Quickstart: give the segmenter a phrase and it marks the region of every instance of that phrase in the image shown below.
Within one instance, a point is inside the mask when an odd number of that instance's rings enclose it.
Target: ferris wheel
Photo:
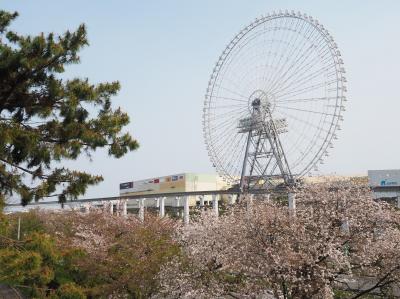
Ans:
[[[267,188],[282,182],[289,184],[317,168],[332,147],[345,109],[346,78],[340,51],[329,32],[316,20],[304,14],[285,11],[271,14],[256,19],[237,34],[228,44],[217,61],[210,77],[205,98],[203,112],[203,128],[206,145],[210,158],[218,173],[229,182],[233,184],[240,183],[241,188]]]

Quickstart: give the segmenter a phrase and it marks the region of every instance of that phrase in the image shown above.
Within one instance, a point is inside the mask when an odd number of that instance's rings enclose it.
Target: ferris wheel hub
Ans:
[[[258,98],[257,98],[253,100],[251,105],[252,105],[253,108],[258,108],[260,106],[261,102],[262,101]]]
[[[269,94],[266,92],[262,90],[258,89],[253,92],[249,97],[248,102],[248,107],[250,114],[254,110],[252,109],[261,107],[265,112],[268,108],[268,110],[272,113],[275,108],[274,99],[273,95]]]

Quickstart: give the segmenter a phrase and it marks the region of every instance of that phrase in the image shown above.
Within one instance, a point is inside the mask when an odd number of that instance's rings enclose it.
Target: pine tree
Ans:
[[[80,63],[78,52],[88,43],[85,25],[81,25],[73,32],[68,31],[59,36],[52,33],[46,35],[28,36],[21,35],[9,29],[10,24],[19,14],[0,11],[0,202],[11,195],[20,197],[22,204],[26,204],[33,200],[37,201],[45,197],[57,196],[60,202],[75,198],[84,193],[88,186],[96,184],[103,180],[102,177],[60,166],[64,160],[74,160],[83,155],[91,155],[95,149],[106,147],[109,155],[118,158],[138,147],[138,143],[130,134],[121,132],[129,122],[129,116],[119,108],[114,110],[111,105],[112,97],[116,95],[120,88],[119,82],[91,84],[88,79],[75,78],[67,80],[60,77],[67,65]]]

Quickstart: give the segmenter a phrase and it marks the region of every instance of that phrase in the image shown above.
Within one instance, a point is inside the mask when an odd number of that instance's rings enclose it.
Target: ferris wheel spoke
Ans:
[[[225,145],[229,143],[229,140],[235,138],[235,134],[234,129],[226,130],[225,130],[212,135],[211,137],[211,141],[216,145],[220,144]]]
[[[243,160],[240,158],[243,156],[245,148],[245,144],[244,146],[245,140],[242,135],[240,139],[235,145],[234,150],[231,150],[230,155],[227,155],[226,160],[228,165],[230,165],[230,170],[236,169],[236,171],[239,171],[240,165],[238,161],[239,161]]]
[[[225,133],[228,129],[233,127],[234,128],[236,127],[233,122],[230,122],[228,126],[228,124],[221,125],[223,126],[214,127],[213,130],[213,132],[216,132],[210,136],[213,136],[213,139],[220,141],[222,140],[218,139],[215,139],[221,137],[220,135]]]
[[[299,152],[301,151],[302,155],[298,157],[294,162],[293,160],[293,167],[296,167],[302,163],[306,157],[311,156],[309,157],[313,157],[312,160],[314,160],[319,154],[319,152],[314,150],[315,148],[320,147],[317,143],[316,141],[310,141],[307,146],[302,151],[299,148]],[[317,135],[318,139],[323,139]]]
[[[307,83],[312,81],[314,79],[319,77],[317,76],[323,75],[325,71],[325,69],[326,68],[322,67],[311,72],[308,75],[301,77],[302,74],[309,72],[313,66],[314,65],[310,64],[308,69],[304,72],[298,76],[299,77],[294,80],[296,81],[292,81],[291,86],[294,88],[292,89],[298,88],[299,85]],[[286,91],[286,88],[286,87],[283,87],[282,87],[281,91]],[[289,88],[290,84],[288,87],[287,88]]]
[[[239,168],[240,166],[238,161],[241,161],[241,159],[244,153],[244,147],[242,147],[242,148],[234,152],[233,153],[229,158],[227,158],[229,162],[227,163],[228,167],[228,171],[232,174],[237,176],[240,175],[240,170]]]
[[[281,65],[278,70],[273,74],[275,75],[271,77],[271,79],[265,81],[265,84],[268,84],[268,89],[271,89],[271,86],[273,86],[275,81],[283,73],[286,66],[289,63],[291,55],[296,51],[296,49],[295,45],[294,45],[286,47],[289,49],[291,49],[291,51],[288,55],[287,53],[286,60]]]
[[[238,160],[234,160],[233,157],[236,157],[236,153],[240,152],[244,147],[245,146],[239,146],[244,143],[244,136],[242,135],[237,135],[229,144],[229,146],[226,146],[222,148],[221,149],[217,154],[226,162],[228,162],[224,164],[235,165],[231,162]]]
[[[282,45],[286,39],[289,34],[290,31],[288,30],[284,30],[285,33],[286,31],[286,36],[281,38],[283,39],[282,40],[278,40],[277,45],[277,49],[276,47],[275,51],[277,54],[282,47]],[[280,56],[279,54],[279,58],[277,62],[275,62],[276,60],[277,55],[275,55],[273,60],[271,64],[271,65],[275,66],[272,68],[275,68],[279,65],[283,55],[283,52]],[[268,80],[274,75],[273,72],[271,72]],[[283,26],[286,26],[288,19],[285,19],[285,25]],[[291,19],[290,20],[293,24],[293,19]],[[285,48],[287,48],[286,46]]]
[[[240,42],[240,50],[236,51],[236,53],[232,53],[232,57],[228,60],[226,61],[226,65],[225,69],[224,74],[226,73],[226,69],[228,69],[232,66],[231,63],[236,57],[237,60],[240,56],[246,54],[241,51],[241,50],[246,47],[249,43],[260,35],[267,32],[267,31],[271,31],[273,32],[275,31],[270,28],[267,29],[269,30],[265,30],[262,32],[258,32],[253,34],[253,35],[246,39]],[[233,75],[236,73],[241,73],[239,70],[239,72],[231,70],[231,75]],[[273,55],[267,55],[268,59],[269,58]],[[270,40],[267,41],[272,43],[272,40],[268,39]],[[234,79],[238,79],[236,75]],[[234,81],[230,80],[228,81],[232,82]],[[268,51],[271,52],[271,51],[272,50]],[[238,81],[241,82],[241,80]]]
[[[235,142],[239,142],[241,139],[241,138],[240,134],[234,133],[232,133],[231,136],[224,136],[224,138],[217,139],[213,139],[212,142],[213,146],[219,147],[221,149],[217,152],[221,152],[225,150],[223,149],[228,149],[230,145],[231,147]]]
[[[287,134],[282,136],[285,136],[284,141],[285,141],[283,145],[282,144],[283,149],[287,154],[291,153],[293,147],[296,143],[296,140],[292,140],[294,139],[292,135],[290,134]],[[278,111],[277,111],[282,117],[286,119],[286,115]],[[291,127],[287,129],[290,133],[292,131]]]
[[[317,56],[312,59],[313,60],[308,61],[307,58],[302,62],[295,68],[293,67],[289,69],[287,69],[291,71],[290,73],[288,72],[283,76],[276,81],[269,91],[272,93],[276,92],[278,90],[282,92],[288,88],[289,88],[305,74],[308,75],[305,76],[310,76],[314,75],[312,73],[307,74],[308,73],[306,72],[310,70],[317,65],[318,61],[318,54]],[[323,66],[315,71],[313,72],[317,72],[324,68],[324,64]]]
[[[285,137],[285,141],[283,145],[282,143],[282,146],[287,156],[289,156],[290,157],[286,157],[290,160],[289,163],[290,167],[293,168],[292,166],[292,162],[293,158],[292,154],[296,147],[299,141],[299,139],[298,138],[294,140],[293,136],[289,134],[289,135]],[[288,129],[292,132],[293,132],[292,128]]]
[[[313,123],[310,122],[303,119],[301,119],[289,113],[281,111],[278,112],[285,116],[292,119],[297,121],[308,125],[313,128],[321,130],[326,133],[330,133],[330,131]]]
[[[231,130],[233,129],[230,130],[222,131],[216,134],[211,135],[210,138],[210,142],[215,146],[221,147],[226,147],[233,139],[237,139],[236,135],[239,135],[236,130]]]
[[[216,113],[216,112],[212,110],[204,113],[205,121],[208,121],[209,123],[213,123],[215,124],[213,128],[214,129],[215,129],[217,125],[225,124],[226,123],[230,121],[230,120],[233,121],[239,117],[239,115],[244,115],[244,114],[249,112],[247,108],[238,108],[220,113]]]
[[[211,106],[210,109],[224,109],[228,108],[237,107],[243,108],[244,106],[243,104],[237,104],[235,105],[229,105],[215,106]],[[247,108],[246,106],[248,105],[245,106]]]
[[[239,121],[240,117],[244,116],[248,113],[245,111],[241,113],[236,113],[220,122],[216,123],[213,127],[210,128],[213,130],[220,130],[224,128],[228,125],[233,125],[237,126]]]
[[[205,114],[208,118],[211,121],[220,120],[226,118],[227,116],[236,115],[247,110],[248,112],[248,108],[246,107],[247,108],[239,107],[241,108],[237,108],[217,114],[214,113],[209,111]],[[213,116],[215,117],[212,117]]]
[[[234,131],[235,126],[226,126],[226,125],[223,127],[221,127],[216,130],[214,130],[212,131],[216,133],[212,133],[210,136],[210,137],[212,140],[212,142],[217,144],[220,143],[223,145],[225,144],[225,140],[223,138],[228,132],[233,131]]]
[[[279,86],[278,89],[280,93],[285,92],[290,92],[296,90],[302,86],[306,84],[308,84],[319,77],[321,81],[326,79],[323,77],[325,70],[324,68],[320,68],[310,73],[306,76],[296,79],[296,81],[291,82],[290,85],[283,86]],[[325,84],[329,85],[332,83],[328,83],[331,81],[325,82],[326,81],[319,83],[321,84]],[[272,93],[276,92],[276,90],[273,90]],[[331,80],[335,82],[337,81],[335,80]]]
[[[306,44],[309,37],[313,36],[315,30],[316,29],[309,25],[305,34],[310,34],[307,39],[303,37],[304,39],[301,45],[296,47],[293,47],[293,49],[290,56],[287,57],[294,57],[295,64],[292,61],[292,65],[290,65],[286,68],[286,67],[291,60],[289,59],[285,62],[280,71],[276,73],[276,75],[270,85],[270,86],[274,86],[276,81],[282,80],[280,78],[284,77],[290,69],[294,66],[297,61],[301,59],[302,55],[301,57],[302,52],[301,52]],[[295,53],[297,49],[297,54],[295,54]],[[283,70],[286,69],[285,73]],[[283,71],[283,75],[281,75],[282,73]],[[299,57],[300,54],[300,59]]]
[[[264,70],[262,76],[264,79],[268,68],[268,66],[267,68],[270,58],[271,60],[270,55],[265,55],[266,57]],[[267,34],[263,34],[263,49],[265,49],[267,44]],[[264,31],[265,32],[266,32],[266,28],[267,24],[265,21],[263,25]]]
[[[335,99],[339,99],[338,98],[337,96],[328,96],[326,97],[320,97],[304,98],[289,100],[279,100],[274,102],[277,103],[284,103],[286,104],[304,102],[312,102],[323,101],[327,101]]]
[[[324,112],[316,111],[304,109],[290,107],[277,105],[274,107],[277,107],[292,110],[303,112],[316,114],[330,116],[339,117],[337,116],[339,115],[330,113]]]
[[[321,137],[320,134],[322,130],[320,129],[316,131],[315,132],[313,136],[314,137],[309,137],[311,136],[304,133],[305,130],[301,131],[295,126],[292,126],[291,129],[292,131],[296,132],[298,136],[298,140],[301,140],[306,139],[311,142],[317,142],[314,140],[318,139],[323,140],[325,139]],[[308,151],[304,151],[302,152],[306,152]]]
[[[300,132],[297,128],[291,127],[292,134],[297,133],[295,142],[292,141],[291,146],[288,151],[288,153],[291,157],[291,162],[290,164],[293,169],[309,154],[313,154],[315,150],[315,146],[317,145],[317,138],[323,142],[323,138],[319,137],[323,130],[318,130],[313,133],[313,136],[319,136],[313,139],[316,140],[311,139],[314,137],[310,137],[310,134],[307,135],[304,130]],[[310,142],[305,142],[306,139]]]
[[[214,143],[215,144],[220,144],[225,145],[229,143],[229,140],[231,139],[236,138],[237,132],[236,128],[234,127],[232,128],[227,130],[223,130],[220,132],[213,135],[212,136],[212,140]],[[227,140],[226,136],[227,137],[229,137],[230,135],[231,137]]]
[[[244,100],[240,99],[227,97],[215,96],[213,95],[211,99],[211,101],[214,99],[228,100],[231,101],[242,102],[247,103],[248,101],[249,100]]]
[[[318,31],[314,27],[309,37],[310,38],[305,38],[295,57],[288,66],[283,74],[277,78],[270,88],[270,89],[275,89],[277,84],[280,82],[287,82],[293,75],[297,73],[297,69],[309,58],[309,54],[312,50],[316,51],[319,47],[313,47],[314,44],[320,42],[322,38],[318,36]],[[292,74],[288,78],[284,79],[288,74]],[[312,43],[307,47],[306,48],[307,43]],[[313,34],[316,34],[315,38]]]
[[[249,111],[248,107],[236,107],[236,108],[226,111],[227,110],[215,112],[212,110],[206,114],[210,116],[210,120],[217,121],[224,121],[224,120],[246,112],[249,113]]]
[[[247,139],[247,138],[246,134],[238,134],[242,137],[239,138],[241,138],[239,143],[235,144],[231,160],[236,161],[240,161],[239,164],[236,164],[237,171],[239,171],[240,172],[243,161],[240,159],[238,158],[244,157],[245,146],[245,142]],[[239,145],[242,144],[242,146]],[[233,164],[232,162],[231,164]]]
[[[318,147],[318,140],[322,143],[321,145],[325,142],[325,138],[321,136],[321,132],[317,132],[311,137],[303,133],[300,133],[300,136],[309,141],[309,142],[302,152],[303,152],[304,156],[298,158],[298,160],[294,162],[298,163],[305,157],[308,155],[313,155],[317,154],[312,150],[320,147],[319,145]]]
[[[317,64],[319,60],[319,56],[317,55],[316,57],[304,64],[300,67],[293,70],[292,75],[289,76],[283,81],[279,83],[278,81],[271,89],[271,93],[272,93],[277,90],[284,90],[289,86],[294,84],[294,83],[299,81],[306,77],[310,77],[320,72],[323,73],[328,67],[328,70],[331,66],[335,66],[333,65],[329,65],[321,64],[321,67],[308,74],[307,73],[308,72]],[[307,74],[305,77],[303,74]]]
[[[227,88],[222,86],[222,85],[216,83],[214,84],[217,88],[218,87],[226,91],[236,95],[244,99],[247,99],[247,97],[243,95],[238,93],[238,92],[233,91]]]
[[[217,81],[216,80],[214,86],[218,87],[222,87],[223,90],[230,92],[230,93],[243,99],[244,101],[248,99],[248,96],[246,96],[241,93],[237,92],[237,90],[241,90],[243,88],[237,84],[242,82],[242,80],[238,80],[237,75],[232,78],[227,76],[224,76],[221,80]],[[227,65],[227,67],[224,71],[230,70],[232,72],[232,76],[234,74],[233,70],[229,67]],[[229,97],[231,96],[224,95],[224,97]],[[229,89],[227,86],[225,85],[229,85]]]
[[[264,66],[262,67],[264,70],[264,74],[263,76],[259,76],[258,78],[262,78],[264,77],[266,72],[269,68],[269,67],[273,67],[272,64],[274,63],[270,62],[267,62],[270,60],[268,59],[268,61],[264,63],[259,64],[257,67],[259,67]],[[268,58],[271,56],[275,56],[274,57],[278,54],[275,52],[279,50],[277,49],[273,49],[271,50],[267,53],[272,55],[267,55]],[[235,78],[236,81],[242,82],[245,78],[241,77],[242,78]],[[259,79],[255,78],[256,81],[260,82],[266,81],[266,79]],[[254,56],[254,59],[260,60],[258,57],[259,52],[258,54]],[[286,42],[278,40],[277,42],[282,43]],[[248,62],[250,61],[245,61],[242,63]],[[258,84],[261,86],[262,86],[262,84]],[[237,72],[241,73],[240,71]],[[233,82],[232,79],[231,82]],[[244,76],[246,75],[245,73]],[[269,39],[268,41],[270,41]]]
[[[322,66],[316,70],[315,69],[312,73],[307,74],[307,72],[308,72],[315,66],[319,59],[319,58],[318,54],[313,60],[309,61],[305,64],[302,65],[301,68],[294,70],[292,75],[288,77],[287,78],[286,80],[278,84],[278,83],[271,89],[271,93],[275,93],[273,92],[277,90],[283,91],[287,89],[297,83],[317,76],[324,73],[325,72],[327,68],[334,67],[334,63],[333,65],[328,65],[322,64]],[[304,74],[308,75],[304,76]]]
[[[337,83],[334,81],[330,81],[332,82],[324,82],[308,86],[301,89],[295,90],[290,90],[283,94],[277,93],[276,98],[277,99],[288,96],[290,95],[295,96],[309,92],[320,88],[329,86],[329,85]]]
[[[277,25],[273,31],[273,33],[271,39],[272,40],[271,44],[271,48],[272,48],[272,45],[276,45],[276,43],[274,43],[278,29],[282,22],[283,25],[284,20],[281,19],[276,22],[281,21]],[[273,69],[273,65],[274,65],[277,54],[277,46],[274,47],[276,48],[271,49],[271,53],[274,53],[273,57],[269,59],[270,61],[271,68]],[[267,76],[270,77],[271,75],[271,71],[270,74]],[[278,44],[279,46],[279,43]]]
[[[315,28],[306,24],[303,22],[304,25],[306,25],[305,31],[303,34],[299,33],[298,34],[298,38],[299,36],[303,38],[301,42],[295,47],[292,50],[290,58],[293,58],[294,61],[296,61],[302,52],[307,42],[314,34]],[[299,39],[296,39],[296,43],[298,40]],[[304,28],[303,26],[303,30],[304,32]]]
[[[234,139],[230,140],[230,142],[226,144],[230,146],[229,147],[225,146],[226,147],[221,147],[217,150],[215,152],[216,156],[217,155],[224,161],[229,158],[229,152],[232,151],[232,148],[237,148],[231,146],[240,144],[241,140],[240,136],[236,136]]]

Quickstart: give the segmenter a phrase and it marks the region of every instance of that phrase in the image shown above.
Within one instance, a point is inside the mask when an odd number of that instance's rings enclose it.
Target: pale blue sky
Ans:
[[[334,149],[321,169],[321,173],[354,174],[366,174],[367,169],[400,168],[399,142],[400,82],[400,1],[230,1],[226,0],[190,1],[46,1],[0,0],[1,9],[18,11],[20,15],[12,27],[21,33],[58,32],[76,28],[81,22],[88,26],[90,46],[82,52],[80,65],[67,68],[67,76],[89,77],[93,82],[120,80],[122,89],[115,103],[129,113],[131,120],[128,130],[137,138],[141,145],[140,149],[118,160],[109,158],[103,150],[95,154],[92,162],[82,159],[72,165],[104,176],[105,181],[99,185],[90,189],[86,197],[118,195],[118,184],[125,181],[185,172],[214,172],[206,152],[203,140],[201,122],[203,100],[210,73],[216,60],[226,45],[235,34],[256,17],[278,9],[299,10],[316,18],[328,29],[335,39],[342,53],[347,72],[348,86],[348,100],[343,125]]]

